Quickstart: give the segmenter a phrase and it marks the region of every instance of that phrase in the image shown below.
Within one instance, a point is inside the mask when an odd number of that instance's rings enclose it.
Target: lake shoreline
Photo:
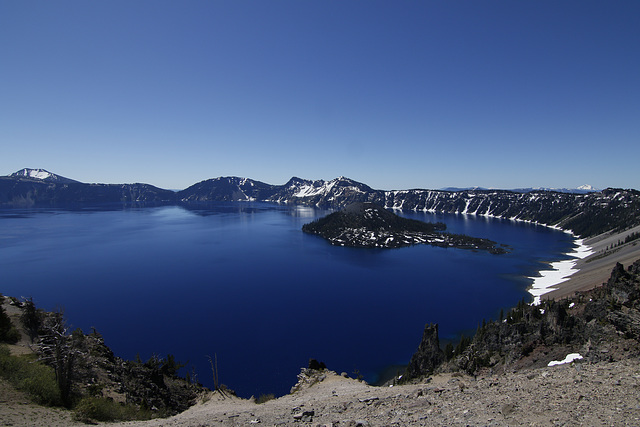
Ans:
[[[585,244],[585,240],[576,238],[573,233],[566,231],[574,237],[574,244],[578,246],[564,255],[572,258],[563,260],[545,263],[549,268],[541,269],[536,276],[527,277],[533,280],[532,285],[528,288],[528,292],[534,297],[532,304],[538,305],[543,296],[557,289],[564,282],[568,280],[571,276],[579,271],[576,267],[579,260],[586,258],[594,253],[593,249],[589,245]]]
[[[288,381],[311,356],[341,371],[351,372],[356,368],[365,375],[404,358],[407,350],[414,349],[424,322],[439,322],[444,340],[461,331],[472,331],[480,319],[496,318],[501,308],[506,309],[528,296],[524,277],[538,267],[531,259],[553,259],[572,243],[567,236],[515,221],[471,221],[473,217],[442,215],[451,225],[451,231],[483,236],[528,249],[500,257],[421,245],[396,251],[367,251],[335,247],[299,232],[302,224],[324,212],[315,209],[301,216],[298,207],[264,204],[224,203],[191,210],[180,207],[158,207],[149,209],[72,211],[60,210],[32,210],[25,215],[9,215],[1,261],[8,295],[38,295],[37,305],[52,308],[64,302],[66,314],[76,326],[88,331],[93,326],[107,338],[115,353],[126,359],[173,353],[178,360],[191,360],[193,369],[209,382],[211,369],[204,355],[218,353],[224,378],[234,378],[229,385],[241,395],[284,394],[291,388]],[[397,317],[385,323],[383,330],[366,328],[366,318],[390,306],[398,308]],[[216,319],[221,317],[237,319],[235,331]],[[182,303],[176,303],[175,283],[182,283]],[[141,339],[131,339],[126,333],[134,323]],[[265,350],[257,362],[254,356],[256,345]],[[205,332],[191,328],[193,324],[208,324]],[[438,219],[440,216],[416,214],[419,219]],[[463,316],[447,308],[462,305]],[[381,334],[394,346],[379,345]],[[462,302],[458,296],[469,291],[473,296]],[[180,347],[173,347],[170,339],[180,340]],[[327,306],[334,308],[331,316],[325,316]],[[112,311],[117,307],[121,313],[115,320]],[[283,347],[288,358],[281,364]],[[354,317],[354,306],[363,308]],[[264,304],[275,294],[282,296]],[[520,273],[514,286],[513,273]]]
[[[540,298],[557,300],[573,296],[577,292],[583,292],[594,288],[606,283],[617,262],[628,266],[640,257],[640,241],[633,241],[611,249],[619,241],[624,241],[625,237],[632,233],[640,231],[640,225],[619,233],[605,233],[601,235],[585,239],[577,239],[580,243],[577,251],[584,247],[590,247],[592,252],[585,256],[550,264],[556,267],[561,264],[564,269],[559,273],[550,272],[558,281],[553,284],[547,284],[547,292],[540,293]],[[573,271],[562,277],[558,277],[567,271],[565,267],[570,265]],[[549,270],[542,270],[542,274]],[[546,280],[551,276],[547,275]]]

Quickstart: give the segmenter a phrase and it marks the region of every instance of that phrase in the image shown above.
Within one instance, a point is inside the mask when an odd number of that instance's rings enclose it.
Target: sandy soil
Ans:
[[[37,426],[60,427],[78,425],[82,425],[73,421],[71,412],[63,409],[49,408],[32,403],[30,399],[23,393],[19,391],[0,378],[0,426]]]
[[[624,240],[626,236],[634,232],[640,232],[640,226],[615,234],[605,234],[588,239],[583,242],[593,248],[593,254],[577,262],[576,267],[579,271],[572,275],[569,280],[556,286],[556,290],[543,295],[541,299],[559,299],[574,295],[575,292],[588,290],[601,285],[607,281],[615,265],[618,261],[626,267],[640,258],[640,240],[636,240],[613,250],[605,251],[620,240]]]
[[[33,351],[30,346],[31,344],[29,337],[23,332],[25,331],[20,330],[21,334],[21,339],[14,345],[8,345],[10,352],[10,354],[15,355],[31,354]],[[20,324],[20,317],[22,313],[21,309],[15,306],[10,304],[10,300],[6,297],[2,305],[2,306],[5,311],[9,316],[11,320],[14,325]]]
[[[453,374],[437,375],[427,382],[390,388],[371,387],[352,379],[348,379],[327,372],[324,379],[293,394],[259,405],[246,400],[225,398],[213,393],[210,399],[172,418],[138,423],[123,423],[128,426],[206,426],[223,425],[234,426],[258,424],[272,426],[302,425],[323,426],[416,426],[439,425],[640,425],[640,361],[627,360],[622,362],[597,364],[577,363],[504,374],[473,377]]]
[[[44,407],[33,403],[26,394],[16,389],[3,379],[0,379],[0,426],[38,426],[61,427],[75,425],[81,425],[73,421],[71,412],[63,409],[59,409]],[[16,345],[8,345],[11,354],[18,355],[32,353],[30,346],[30,340],[23,332],[21,339]],[[18,320],[21,314],[21,309],[9,304],[9,299],[5,298],[3,307],[12,320],[13,324],[18,324]]]
[[[593,364],[576,362],[570,364],[498,374],[488,372],[475,378],[458,374],[440,374],[418,384],[389,387],[372,387],[353,379],[348,379],[329,371],[320,372],[313,376],[308,376],[298,392],[259,405],[249,400],[211,393],[190,409],[174,417],[143,422],[107,423],[112,426],[234,426],[249,425],[284,426],[417,426],[440,425],[490,426],[535,425],[640,425],[640,361],[634,358],[618,362]],[[39,407],[28,402],[25,397],[0,383],[0,425],[25,426],[57,426],[77,425],[67,411]]]

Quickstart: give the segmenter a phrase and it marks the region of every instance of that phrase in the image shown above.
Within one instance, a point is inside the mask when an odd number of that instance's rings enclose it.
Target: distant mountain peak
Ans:
[[[582,185],[576,188],[579,190],[588,191],[598,191],[597,189],[592,186],[588,184],[584,184],[586,185]]]
[[[523,188],[511,189],[511,191],[522,193],[534,192],[543,191],[548,191],[562,193],[568,193],[583,194],[600,191],[590,185],[583,185],[576,188],[555,188],[545,187],[527,188]]]
[[[349,183],[362,184],[350,178],[344,176],[340,176],[336,178],[335,178],[329,182],[345,182]]]
[[[548,191],[564,193],[572,193],[583,194],[591,192],[596,192],[600,190],[590,185],[583,185],[576,188],[563,188],[541,187],[515,188],[506,189],[503,191],[510,191],[520,193],[524,193],[544,191]],[[453,192],[474,191],[480,191],[497,190],[496,188],[476,187],[446,187],[438,189],[441,191]]]
[[[438,189],[441,191],[455,192],[466,191],[482,191],[489,190],[489,188],[488,188],[476,186],[472,187],[446,187]]]
[[[26,178],[48,182],[65,183],[77,183],[77,181],[57,175],[46,170],[38,168],[38,169],[24,168],[8,176],[13,177]]]
[[[45,180],[55,175],[43,169],[38,169],[24,168],[20,170],[10,175],[10,176],[15,177],[25,177],[37,179]]]

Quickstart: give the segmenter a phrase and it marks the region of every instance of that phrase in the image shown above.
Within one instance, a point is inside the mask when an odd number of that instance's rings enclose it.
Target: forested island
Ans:
[[[302,230],[307,233],[318,235],[326,239],[333,245],[366,248],[396,248],[420,244],[426,244],[434,246],[479,250],[486,250],[491,253],[498,254],[507,253],[505,246],[498,246],[496,242],[487,239],[458,234],[446,233],[446,226],[443,222],[431,223],[401,217],[376,204],[367,202],[363,203],[358,202],[351,204],[342,210],[325,216],[303,226]]]

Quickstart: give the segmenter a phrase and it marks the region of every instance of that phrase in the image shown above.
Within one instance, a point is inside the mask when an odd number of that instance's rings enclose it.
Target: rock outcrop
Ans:
[[[83,397],[104,397],[120,403],[134,404],[151,410],[158,414],[171,415],[185,410],[194,404],[197,397],[207,390],[196,382],[176,375],[182,365],[169,354],[165,359],[155,355],[145,362],[125,360],[115,355],[105,343],[103,337],[95,330],[86,335],[79,328],[70,333],[61,312],[47,312],[36,310],[31,299],[24,302],[8,297],[5,306],[11,306],[19,314],[12,317],[18,329],[26,331],[27,309],[32,308],[37,321],[34,334],[28,337],[26,333],[22,335],[21,347],[27,351],[34,351],[40,361],[54,369],[57,380],[61,393],[63,403],[79,400]]]
[[[426,324],[421,341],[417,351],[412,357],[406,369],[405,375],[410,378],[414,378],[423,375],[432,373],[444,360],[444,353],[440,347],[437,324]]]

